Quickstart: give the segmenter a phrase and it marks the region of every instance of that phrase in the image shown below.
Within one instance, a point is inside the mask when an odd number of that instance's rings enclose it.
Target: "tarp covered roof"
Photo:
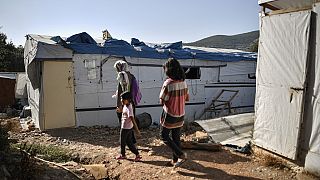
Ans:
[[[203,49],[195,48],[191,47],[183,48],[181,40],[180,42],[161,44],[151,44],[142,42],[137,39],[132,38],[131,44],[123,40],[112,39],[104,41],[103,43],[97,43],[88,33],[82,32],[65,39],[58,36],[52,37],[46,36],[32,35],[28,35],[37,41],[50,45],[60,45],[68,49],[71,49],[74,53],[79,54],[106,54],[118,56],[127,56],[141,58],[166,59],[172,57],[179,59],[196,59],[205,60],[228,61],[239,61],[244,60],[255,61],[257,57],[256,53],[232,50],[228,51],[219,51],[217,48],[216,51],[207,51]]]

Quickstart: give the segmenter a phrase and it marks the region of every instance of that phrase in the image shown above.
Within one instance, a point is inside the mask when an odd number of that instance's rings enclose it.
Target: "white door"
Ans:
[[[257,84],[255,105],[256,117],[254,128],[254,143],[259,146],[291,159],[296,159],[297,144],[299,136],[300,124],[303,112],[303,105],[308,54],[308,47],[311,11],[300,11],[291,13],[267,16],[261,17],[260,28],[259,50],[257,70]]]

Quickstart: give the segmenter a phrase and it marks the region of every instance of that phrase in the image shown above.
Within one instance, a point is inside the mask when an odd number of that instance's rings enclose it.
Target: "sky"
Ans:
[[[110,32],[113,38],[126,40],[130,43],[132,37],[137,38],[142,41],[154,43],[164,43],[181,41],[186,42],[193,42],[214,35],[232,35],[257,30],[259,22],[258,14],[260,9],[257,0],[0,0],[0,31],[7,35],[8,41],[12,41],[14,45],[25,45],[25,34],[35,34],[66,37],[82,32],[86,32],[94,38],[102,39],[102,31],[106,29]]]

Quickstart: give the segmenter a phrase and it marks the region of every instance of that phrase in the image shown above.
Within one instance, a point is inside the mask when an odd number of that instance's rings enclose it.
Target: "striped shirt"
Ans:
[[[162,101],[163,103],[163,111],[160,122],[162,126],[163,126],[167,128],[173,128],[182,127],[184,122],[185,108],[185,104],[186,98],[188,95],[188,90],[187,85],[185,81],[179,81],[168,78],[163,84],[159,97]]]

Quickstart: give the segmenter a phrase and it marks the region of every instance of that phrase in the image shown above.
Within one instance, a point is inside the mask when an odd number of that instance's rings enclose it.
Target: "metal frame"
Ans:
[[[222,89],[220,93],[213,99],[209,107],[205,109],[205,112],[214,112],[216,117],[220,117],[226,108],[228,108],[228,115],[232,114],[231,113],[231,102],[235,97],[238,94],[239,90],[232,90]],[[234,94],[230,96],[228,100],[222,100],[218,99],[226,92],[233,92]],[[219,111],[221,112],[219,112],[217,116],[217,113]]]

